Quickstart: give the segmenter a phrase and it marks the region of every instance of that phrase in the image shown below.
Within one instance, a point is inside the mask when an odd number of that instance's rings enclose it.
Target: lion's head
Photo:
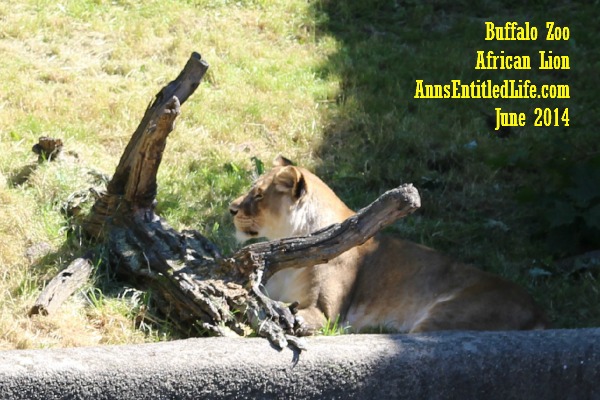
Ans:
[[[302,168],[294,166],[288,159],[280,156],[276,159],[273,169],[258,178],[248,193],[238,198],[231,203],[229,209],[233,217],[237,239],[243,241],[251,238],[262,237],[272,240],[286,237],[306,235],[313,231],[333,223],[340,222],[353,213],[341,201],[326,184],[313,174]]]

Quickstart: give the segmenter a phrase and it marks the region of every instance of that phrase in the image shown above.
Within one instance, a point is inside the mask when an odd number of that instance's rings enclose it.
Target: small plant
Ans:
[[[347,334],[351,328],[349,325],[341,325],[339,320],[340,318],[338,314],[334,321],[328,319],[323,327],[319,331],[318,335],[329,336],[336,336],[340,335]]]

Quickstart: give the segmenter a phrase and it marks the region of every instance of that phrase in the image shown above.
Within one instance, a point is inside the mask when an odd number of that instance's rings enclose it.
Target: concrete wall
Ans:
[[[386,398],[421,399],[600,399],[600,329],[524,332],[451,332],[421,335],[348,335],[336,337],[317,337],[306,340],[310,350],[302,353],[295,364],[295,354],[290,350],[276,351],[263,339],[221,338],[194,339],[157,344],[47,350],[28,350],[0,352],[0,397],[7,399],[46,399],[63,398],[108,399],[193,399],[250,398],[381,399]]]

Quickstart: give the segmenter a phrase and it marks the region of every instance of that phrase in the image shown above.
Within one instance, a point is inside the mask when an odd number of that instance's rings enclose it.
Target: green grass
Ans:
[[[69,0],[58,3],[44,0],[12,0],[0,2],[0,140],[5,153],[0,160],[0,310],[0,348],[62,346],[164,340],[170,338],[167,325],[152,313],[152,304],[105,274],[105,266],[99,265],[95,282],[68,302],[55,317],[28,319],[25,314],[46,282],[84,250],[60,208],[70,194],[94,184],[90,170],[110,175],[147,105],[160,88],[177,75],[192,51],[199,51],[211,66],[198,91],[185,103],[175,131],[171,134],[159,173],[158,211],[177,229],[194,228],[209,236],[227,252],[235,248],[227,204],[249,186],[257,170],[253,156],[267,165],[280,153],[318,172],[353,208],[363,207],[387,189],[412,181],[422,193],[422,210],[390,228],[406,237],[429,245],[524,285],[548,312],[556,327],[600,326],[598,268],[592,265],[575,270],[562,268],[554,261],[600,247],[600,197],[594,189],[600,179],[600,162],[595,117],[598,113],[598,39],[593,5],[539,0],[525,5],[484,1],[476,5],[462,1],[332,1],[122,0]],[[537,83],[570,83],[572,98],[568,100],[414,100],[415,79],[444,84],[447,80],[499,79],[530,79]],[[545,48],[571,57],[571,71],[475,71],[475,50],[491,50],[532,55]],[[534,107],[570,107],[571,127],[526,127],[515,129],[509,138],[500,139],[486,126],[485,115],[497,107],[527,113],[530,123]],[[485,21],[529,21],[545,33],[544,22],[550,20],[571,29],[571,40],[564,42],[484,42],[483,25]],[[41,135],[59,137],[78,156],[38,166],[31,147]],[[155,323],[140,323],[142,314]]]
[[[340,324],[339,315],[333,320],[328,319],[323,327],[318,331],[317,335],[328,336],[336,336],[346,334],[351,330],[351,326],[344,325]]]

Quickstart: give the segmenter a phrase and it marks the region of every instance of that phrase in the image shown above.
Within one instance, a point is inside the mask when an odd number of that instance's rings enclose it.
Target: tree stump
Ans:
[[[43,136],[44,137],[40,137],[38,143],[32,147],[32,151],[38,155],[38,162],[51,161],[55,159],[61,152],[63,147],[63,143],[61,139],[57,139]]]
[[[303,347],[294,333],[298,326],[292,306],[271,300],[260,290],[261,282],[277,271],[286,268],[299,268],[326,262],[354,246],[362,244],[384,226],[416,210],[420,204],[419,194],[412,185],[404,185],[386,193],[369,206],[341,224],[337,224],[306,237],[292,238],[250,245],[229,257],[223,257],[215,245],[196,231],[176,232],[154,212],[157,187],[156,175],[165,149],[167,136],[172,131],[181,106],[194,92],[209,67],[198,53],[193,53],[179,76],[157,94],[127,146],[108,186],[95,203],[83,226],[88,235],[106,246],[110,264],[114,266],[119,276],[141,289],[151,290],[159,308],[184,336],[195,336],[203,334],[226,335],[232,331],[240,335],[255,333],[269,339],[275,347],[282,348],[288,345],[298,348]]]

